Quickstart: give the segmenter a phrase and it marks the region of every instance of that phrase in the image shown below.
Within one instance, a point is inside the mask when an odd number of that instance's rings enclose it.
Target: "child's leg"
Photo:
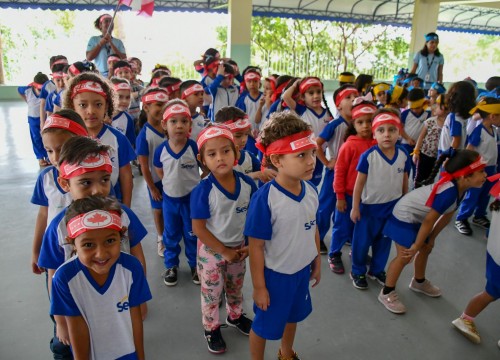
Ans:
[[[281,340],[281,344],[280,351],[282,356],[287,359],[289,358],[293,358],[294,354],[293,345],[297,327],[297,323],[287,323]]]
[[[427,156],[427,155],[421,153],[420,156],[418,163],[416,167],[415,186],[417,189],[419,183],[427,179],[430,175],[434,166],[436,159],[437,158]]]
[[[333,190],[333,183],[334,171],[327,168],[325,171],[323,182],[319,195],[318,222],[318,227],[320,238],[322,241],[329,230],[332,218],[332,214],[334,213],[336,201],[336,196]]]
[[[478,199],[474,215],[475,218],[484,218],[487,213],[487,208],[489,204],[490,199],[490,195],[489,193],[495,182],[486,181],[481,188],[478,197]],[[496,172],[496,168],[488,166],[485,170],[488,176],[493,176]]]
[[[29,124],[30,135],[32,143],[33,150],[35,155],[37,159],[43,159],[47,158],[47,154],[45,149],[43,143],[40,131],[40,118],[29,118],[28,122]]]
[[[479,197],[481,190],[480,188],[470,188],[467,192],[459,208],[458,213],[456,219],[458,221],[467,220],[473,213],[476,207]]]
[[[243,298],[242,290],[246,269],[246,261],[242,261],[234,263],[230,264],[227,264],[226,268],[224,289],[226,293],[226,307],[228,315],[232,321],[233,320],[238,319],[242,314],[243,310],[242,306]]]
[[[404,268],[411,260],[403,257],[403,252],[406,248],[396,243],[395,243],[397,254],[395,258],[391,261],[388,268],[385,288],[390,288],[394,289],[402,271]]]
[[[370,273],[374,275],[378,275],[384,271],[387,264],[388,259],[392,243],[392,240],[386,236],[384,236],[382,232],[385,222],[379,220],[380,227],[379,232],[374,235],[374,239],[372,243],[372,258],[370,266]],[[373,227],[375,225],[372,223]]]
[[[164,233],[163,240],[166,248],[165,253],[164,262],[167,269],[179,265],[179,255],[181,250],[180,243],[182,236],[182,220],[179,211],[179,203],[173,202],[167,199],[165,194],[163,194],[163,217],[165,226],[164,227]]]
[[[263,338],[259,336],[252,330],[251,330],[249,338],[250,351],[251,357],[252,360],[264,360],[264,354],[266,342],[266,339]]]
[[[197,239],[192,230],[192,223],[190,215],[190,205],[189,201],[180,204],[180,213],[182,220],[182,231],[184,240],[185,248],[185,252],[188,262],[189,266],[192,268],[196,267],[197,243]]]
[[[434,243],[428,243],[426,242],[420,249],[415,256],[414,263],[414,278],[421,280],[425,279],[425,274],[428,258],[434,246]]]
[[[465,309],[464,314],[470,317],[474,318],[478,315],[492,302],[497,299],[489,295],[485,290],[483,292],[476,294],[469,302]]]
[[[332,238],[330,246],[330,251],[329,255],[331,258],[334,254],[336,255],[340,254],[343,246],[347,241],[352,239],[353,232],[354,228],[354,224],[350,218],[350,212],[352,208],[352,197],[346,194],[345,198],[347,206],[345,212],[340,212],[337,210],[335,210],[334,224],[332,230]]]
[[[198,272],[201,284],[201,300],[202,322],[203,326],[206,331],[210,331],[215,329],[220,325],[219,320],[219,302],[224,284],[225,268],[226,264],[224,260],[217,259],[214,252],[209,248],[202,244],[199,250],[198,265]]]
[[[164,231],[164,224],[163,213],[162,209],[153,209],[153,216],[156,230],[158,235],[162,235]]]
[[[371,226],[376,224],[371,224],[370,220],[368,216],[362,216],[360,220],[355,224],[354,228],[352,244],[352,274],[357,275],[366,275],[366,258],[368,254],[369,248],[372,244],[373,238],[373,232]]]

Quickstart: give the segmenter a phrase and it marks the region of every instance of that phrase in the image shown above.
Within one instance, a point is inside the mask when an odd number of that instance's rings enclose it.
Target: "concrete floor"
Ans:
[[[323,358],[350,359],[498,359],[500,355],[497,342],[500,337],[500,325],[498,319],[499,303],[492,304],[475,320],[483,339],[481,345],[473,345],[452,327],[451,322],[460,314],[470,298],[484,288],[485,246],[484,231],[476,228],[473,237],[460,236],[452,226],[444,230],[437,243],[428,268],[428,278],[443,289],[443,297],[435,299],[414,293],[407,288],[413,272],[409,268],[404,271],[398,285],[400,296],[408,308],[408,314],[398,316],[389,312],[376,300],[380,287],[370,280],[368,291],[357,291],[352,285],[348,275],[339,276],[330,272],[325,256],[322,265],[322,282],[312,293],[314,310],[311,316],[299,325],[295,346],[302,359],[318,359]],[[53,329],[48,315],[48,304],[43,277],[31,274],[30,263],[32,237],[37,207],[29,203],[39,169],[31,148],[25,106],[22,102],[0,102],[0,191],[3,201],[0,211],[1,217],[0,288],[3,294],[0,299],[0,359],[50,359],[51,355],[48,344]],[[162,282],[163,261],[156,254],[155,236],[151,235],[142,242],[148,264],[148,279],[154,298],[149,304],[149,315],[144,324],[147,359],[210,359],[215,357],[207,352],[201,324],[199,288],[190,282],[187,262],[182,262],[179,283],[175,288],[167,288]],[[143,178],[136,175],[132,207],[150,232],[155,233]],[[248,340],[233,328],[222,329],[229,351],[221,357],[228,359],[249,359]],[[244,290],[246,312],[252,316],[251,283],[249,273]],[[275,358],[279,342],[268,342],[266,360]],[[345,268],[350,269],[349,249],[344,249]]]

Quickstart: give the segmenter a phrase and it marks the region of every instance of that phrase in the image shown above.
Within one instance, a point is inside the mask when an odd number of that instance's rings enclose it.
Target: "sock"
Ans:
[[[425,282],[425,276],[423,279],[419,279],[415,278],[415,280],[417,283],[421,283],[420,284]]]
[[[157,242],[161,242],[163,240],[163,236],[158,234],[157,237]]]
[[[461,318],[469,321],[473,322],[475,318],[468,315],[464,313],[462,313]]]
[[[383,295],[386,295],[395,290],[395,287],[391,287],[385,286],[383,288]]]

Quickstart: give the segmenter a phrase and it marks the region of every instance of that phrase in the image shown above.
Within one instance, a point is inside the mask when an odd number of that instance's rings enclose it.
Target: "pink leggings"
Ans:
[[[226,306],[227,312],[231,320],[239,318],[242,313],[242,303],[243,299],[242,292],[243,283],[246,270],[246,262],[229,263],[219,254],[215,252],[210,248],[203,244],[198,248],[198,273],[201,283],[201,300],[202,322],[204,329],[208,331],[215,329],[220,325],[219,318],[219,302],[224,288],[226,295]]]

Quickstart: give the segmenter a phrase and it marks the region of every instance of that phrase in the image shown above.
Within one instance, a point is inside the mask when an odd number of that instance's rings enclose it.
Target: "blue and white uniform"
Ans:
[[[438,148],[438,157],[442,152],[446,151],[451,147],[452,141],[452,137],[461,137],[461,141],[459,149],[463,149],[465,146],[467,135],[467,124],[468,120],[462,118],[459,114],[451,113],[446,117],[441,133]]]
[[[401,113],[401,121],[403,125],[404,129],[408,136],[416,142],[417,141],[426,120],[431,117],[431,111],[424,111],[419,115],[415,114],[411,109],[407,109]],[[414,146],[409,145],[408,141],[402,138],[401,143],[409,155],[413,152]],[[416,165],[411,161],[411,167],[414,179],[416,172]]]
[[[258,335],[266,339],[275,340],[281,338],[286,324],[299,322],[305,319],[311,312],[312,308],[309,290],[310,265],[318,254],[315,239],[317,229],[316,224],[317,220],[318,196],[315,186],[308,182],[301,181],[302,189],[300,195],[294,195],[272,180],[257,191],[250,202],[244,234],[249,237],[264,240],[264,249],[265,265],[264,274],[267,288],[270,298],[270,305],[266,311],[262,311],[254,305],[255,316],[252,327],[253,331]]]
[[[461,201],[456,182],[451,181],[442,185],[437,192],[431,207],[425,205],[435,184],[420,187],[404,195],[396,204],[389,219],[384,227],[383,234],[405,248],[410,248],[415,241],[420,227],[431,208],[442,215],[454,212],[458,207]]]
[[[366,271],[366,259],[370,245],[372,249],[372,259],[370,265],[370,273],[376,275],[384,271],[389,256],[391,245],[391,240],[383,235],[384,225],[391,214],[394,206],[403,194],[403,186],[405,175],[408,175],[411,169],[411,161],[409,155],[402,147],[396,146],[394,157],[390,159],[386,157],[377,145],[362,154],[357,167],[358,173],[367,174],[366,183],[361,194],[360,213],[361,219],[356,222],[353,233],[352,250],[352,273],[356,275],[364,275]]]
[[[47,154],[43,144],[42,139],[40,132],[40,109],[41,95],[37,95],[32,87],[27,86],[18,87],[18,93],[25,96],[28,107],[28,121],[33,150],[37,159],[42,159],[47,158]]]
[[[53,113],[54,111],[54,107],[56,99],[58,98],[63,91],[63,89],[61,89],[58,93],[57,89],[50,93],[46,99],[45,107],[45,111],[48,112]]]
[[[107,59],[112,53],[111,45],[107,44],[102,47],[97,55],[93,61],[102,76],[107,77],[108,75],[108,68]],[[92,36],[88,42],[86,52],[90,51],[96,47],[99,42],[102,38],[102,36]],[[122,41],[113,37],[112,37],[111,41],[116,48],[122,53],[124,54],[126,53],[125,48]]]
[[[54,82],[51,80],[49,80],[44,83],[40,92],[39,98],[46,100],[50,93],[56,90],[56,86]]]
[[[121,111],[113,117],[112,121],[111,126],[116,129],[121,133],[126,136],[132,146],[134,146],[136,143],[135,127],[133,117],[129,113],[125,111]]]
[[[256,124],[255,119],[259,106],[260,100],[264,94],[260,91],[256,99],[252,97],[249,92],[245,92],[239,97],[237,101],[236,106],[247,114],[250,122],[252,126],[252,130],[259,130],[259,124]]]
[[[190,135],[190,139],[196,141],[199,134],[204,128],[207,121],[201,114],[197,113],[195,113],[195,114],[192,118],[192,126]]]
[[[200,82],[203,87],[205,92],[204,95],[203,108],[206,115],[210,118],[210,106],[212,103],[212,96],[210,95],[209,88],[208,88],[215,78],[212,78],[207,75],[203,77],[202,78]],[[203,72],[203,70],[200,71]]]
[[[468,144],[472,145],[475,149],[483,158],[486,162],[485,171],[488,177],[497,173],[498,150],[497,143],[499,141],[497,133],[493,127],[491,132],[481,123],[474,129],[468,139]],[[494,182],[486,181],[481,188],[471,188],[467,190],[465,197],[459,209],[456,219],[460,221],[468,219],[474,212],[474,218],[481,218],[486,216],[490,197],[489,192],[494,184]]]
[[[38,261],[38,265],[43,268],[52,269],[56,269],[73,256],[73,246],[67,242],[66,238],[68,234],[64,218],[67,208],[65,208],[51,221],[44,235]],[[122,212],[121,216],[122,226],[127,227],[125,234],[122,238],[121,243],[121,250],[130,254],[130,249],[138,245],[147,234],[147,231],[134,212],[122,204]]]
[[[117,130],[110,126],[103,124],[103,127],[97,136],[97,138],[101,144],[110,146],[111,148],[109,152],[110,160],[111,158],[112,168],[111,181],[116,198],[121,201],[122,199],[122,194],[119,179],[119,169],[127,165],[132,161],[136,159],[136,156],[135,152],[127,138]]]
[[[62,189],[57,181],[59,175],[58,171],[53,165],[43,170],[38,176],[34,191],[31,199],[31,203],[48,208],[47,226],[57,214],[58,214],[72,202],[71,195]]]
[[[51,315],[72,316],[82,316],[88,327],[90,338],[90,359],[96,360],[113,359],[138,359],[135,347],[130,309],[138,306],[153,298],[151,294],[142,266],[138,260],[129,254],[121,253],[119,258],[111,268],[104,286],[99,286],[93,278],[89,271],[76,256],[70,259],[55,272],[52,284]]]
[[[184,238],[186,255],[190,268],[196,267],[196,244],[197,240],[192,231],[192,227],[190,211],[190,196],[192,191],[201,181],[197,159],[198,150],[196,143],[189,138],[180,153],[175,153],[170,146],[168,140],[163,142],[155,151],[153,163],[155,167],[162,169],[164,175],[162,180],[163,188],[163,210],[164,226],[163,241],[165,245],[164,262],[167,269],[179,265],[179,255],[181,250],[180,243],[181,239]]]
[[[329,229],[336,205],[336,195],[333,190],[334,170],[332,169],[326,168],[323,178],[323,184],[321,187],[319,195],[318,224],[320,239],[323,240]],[[324,139],[327,145],[329,160],[337,158],[340,147],[344,142],[345,133],[349,125],[343,117],[339,116],[339,117],[329,122],[319,135],[320,138]]]
[[[240,150],[240,157],[238,160],[238,164],[233,169],[247,175],[250,173],[260,171],[261,164],[257,157],[251,153],[245,150]]]
[[[496,299],[500,298],[500,211],[492,211],[487,246],[486,278],[487,282],[485,289],[488,294]]]
[[[61,108],[63,107],[62,104],[64,96],[66,89],[62,89],[61,92],[57,93],[56,97],[54,99],[53,104],[58,107]]]
[[[230,106],[235,106],[239,96],[239,88],[235,85],[231,85],[226,88],[220,86],[221,82],[225,79],[223,75],[217,75],[213,82],[207,87],[212,98],[212,102],[210,105],[210,119],[214,121],[216,112],[223,107]]]
[[[159,132],[152,126],[148,123],[145,123],[138,135],[136,141],[136,151],[138,156],[148,156],[148,167],[151,173],[153,181],[157,189],[162,193],[163,191],[162,180],[156,172],[153,163],[154,154],[157,148],[164,142],[165,138],[164,134]],[[149,188],[147,188],[150,199],[151,205],[153,209],[162,209],[162,201],[155,201],[151,196]]]

